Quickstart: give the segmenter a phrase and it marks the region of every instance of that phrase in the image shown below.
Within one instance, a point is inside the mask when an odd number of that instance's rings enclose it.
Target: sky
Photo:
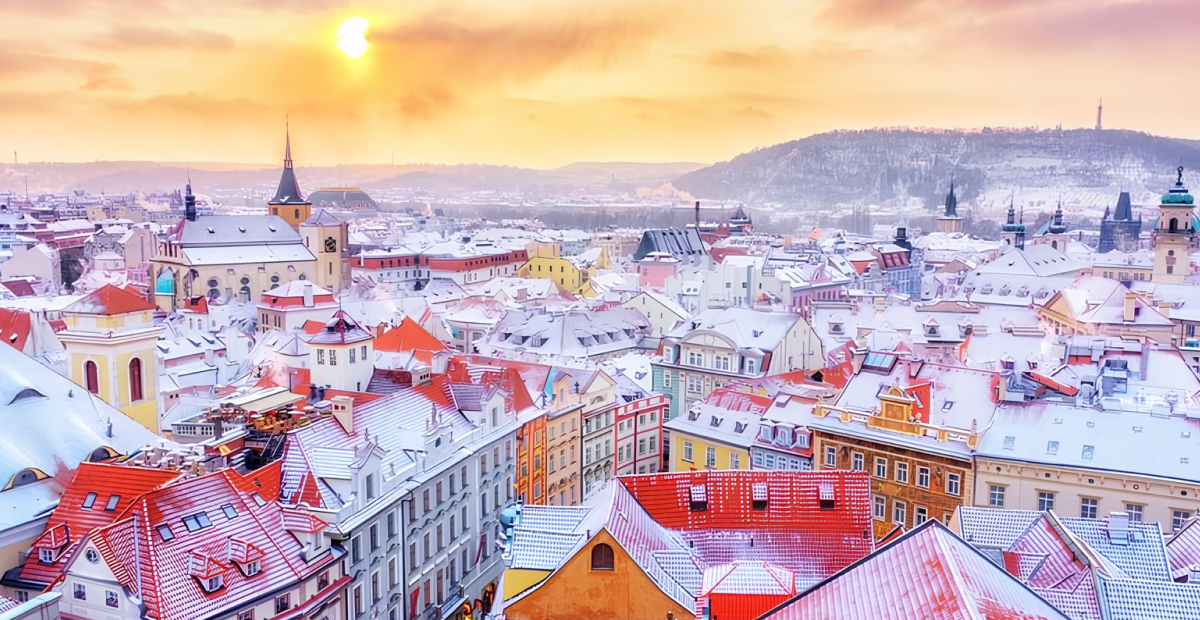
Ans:
[[[387,0],[2,0],[0,18],[0,151],[27,161],[154,160],[270,163],[281,159],[287,117],[297,164],[481,163],[550,168],[576,161],[722,161],[745,151],[828,130],[878,127],[1093,126],[1098,99],[1104,99],[1105,126],[1200,139],[1200,78],[1193,66],[1200,2],[1185,0]],[[334,35],[345,18],[358,15],[370,20],[368,52],[354,60],[340,52]]]

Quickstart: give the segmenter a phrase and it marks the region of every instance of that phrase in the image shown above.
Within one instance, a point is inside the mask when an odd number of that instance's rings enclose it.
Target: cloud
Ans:
[[[223,33],[207,30],[187,28],[160,28],[141,26],[122,25],[112,28],[103,34],[92,37],[88,40],[93,47],[107,51],[150,51],[176,49],[195,49],[209,51],[228,50],[233,48],[235,44],[233,37]]]
[[[80,88],[91,91],[100,90],[118,90],[130,88],[128,80],[123,77],[117,65],[109,62],[103,62],[17,51],[0,43],[0,76],[36,76],[43,77],[48,73],[56,73],[83,79]]]
[[[935,28],[967,19],[978,19],[1031,8],[1043,10],[1056,0],[830,0],[819,16],[818,21],[840,27],[864,28],[884,26],[897,29],[910,28],[915,26]]]

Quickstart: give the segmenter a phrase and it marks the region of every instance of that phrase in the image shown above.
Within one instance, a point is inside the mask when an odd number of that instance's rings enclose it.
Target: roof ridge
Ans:
[[[960,571],[960,562],[946,562],[947,570],[955,585],[959,594],[959,600],[969,599],[973,602],[977,600],[974,594],[968,587]],[[940,535],[936,526],[931,528],[934,532],[935,544],[943,555],[950,557],[952,551],[944,537]],[[978,613],[976,604],[962,604],[967,616],[974,620],[988,620]],[[940,524],[937,520],[933,522]]]

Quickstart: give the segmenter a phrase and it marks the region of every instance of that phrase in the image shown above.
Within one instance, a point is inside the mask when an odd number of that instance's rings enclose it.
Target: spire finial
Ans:
[[[285,169],[289,169],[293,168],[292,158],[290,148],[290,121],[289,116],[285,114],[285,150],[284,165]]]
[[[1177,167],[1177,185],[1182,187],[1182,179],[1184,168],[1182,164]]]

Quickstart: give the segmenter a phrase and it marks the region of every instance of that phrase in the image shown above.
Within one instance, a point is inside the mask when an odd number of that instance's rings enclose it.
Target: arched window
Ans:
[[[129,371],[130,398],[131,402],[141,401],[144,397],[143,392],[142,369],[140,358],[133,358],[129,363],[128,373]]]
[[[1171,218],[1169,221],[1168,231],[1173,232],[1178,232],[1178,222],[1177,218]]]
[[[88,391],[93,394],[99,394],[98,367],[94,361],[89,360],[85,362],[84,368],[85,372],[85,386]]]
[[[591,570],[600,571],[598,570],[609,571],[614,570],[614,553],[612,547],[604,543],[599,543],[592,548],[591,555]]]

